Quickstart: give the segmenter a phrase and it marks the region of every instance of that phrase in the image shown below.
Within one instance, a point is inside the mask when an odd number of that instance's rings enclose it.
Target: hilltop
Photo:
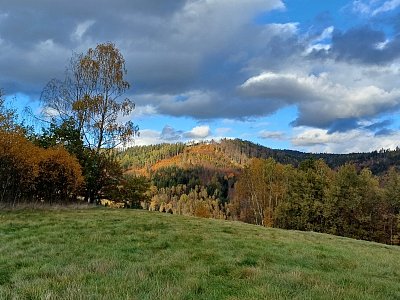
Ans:
[[[322,234],[267,228],[241,223],[130,210],[98,209],[26,210],[0,211],[0,294],[3,299],[225,299],[400,299],[400,248]]]
[[[215,169],[222,170],[226,172],[237,172],[241,169],[253,158],[272,158],[276,161],[283,164],[290,164],[297,167],[302,162],[308,159],[322,159],[326,162],[328,166],[334,169],[347,163],[353,163],[360,169],[365,168],[369,168],[373,174],[381,174],[387,171],[392,166],[400,168],[400,149],[390,150],[384,150],[362,153],[339,154],[319,153],[308,153],[291,150],[272,149],[258,144],[238,139],[224,139],[218,142],[214,141],[194,144],[185,144],[181,143],[171,144],[164,144],[145,146],[137,146],[129,148],[120,153],[120,156],[123,167],[130,172],[135,172],[143,175],[147,175],[161,168],[171,166],[177,166],[183,168],[190,168],[194,166],[200,166],[209,169]]]

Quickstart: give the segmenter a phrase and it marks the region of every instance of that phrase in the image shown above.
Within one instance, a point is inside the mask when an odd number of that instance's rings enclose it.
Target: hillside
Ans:
[[[131,210],[91,209],[27,210],[0,211],[0,299],[364,299],[400,299],[400,248],[322,234],[266,228],[242,223],[180,216]]]
[[[242,161],[236,161],[222,148],[216,143],[203,143],[192,145],[179,144],[164,144],[158,145],[133,147],[126,150],[120,154],[122,166],[130,172],[138,173],[144,175],[149,175],[162,168],[176,166],[185,169],[196,167],[200,167],[212,170],[223,170],[227,172],[233,172],[237,171],[243,167]]]
[[[179,144],[169,144],[131,148],[121,153],[120,157],[128,173],[146,175],[140,179],[149,182],[150,187],[141,201],[141,207],[154,211],[240,221],[259,225],[286,229],[309,230],[390,244],[400,245],[400,187],[399,158],[400,150],[353,154],[312,154],[286,150],[274,150],[242,140],[222,140],[218,142],[207,142],[189,145]]]
[[[336,168],[347,163],[354,163],[359,169],[368,168],[375,174],[381,174],[387,171],[391,166],[400,167],[400,149],[392,150],[383,150],[366,153],[334,154],[322,153],[306,153],[298,151],[273,149],[249,142],[238,139],[231,140],[224,139],[219,142],[214,141],[192,145],[188,145],[180,143],[174,144],[164,144],[148,146],[139,146],[126,149],[120,155],[123,167],[131,172],[147,175],[163,167],[173,166],[172,165],[184,168],[189,168],[195,166],[199,166],[210,169],[222,169],[228,171],[235,171],[239,170],[253,158],[272,158],[276,161],[283,164],[289,164],[296,166],[307,159],[323,159],[330,168]]]

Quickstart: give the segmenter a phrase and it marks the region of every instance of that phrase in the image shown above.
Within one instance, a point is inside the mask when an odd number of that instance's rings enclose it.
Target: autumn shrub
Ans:
[[[34,145],[21,134],[13,132],[0,131],[0,202],[34,201],[43,200],[63,200],[69,198],[79,188],[83,181],[80,166],[77,160],[64,149],[60,148],[44,149]]]
[[[32,144],[22,135],[15,133],[0,131],[0,202],[14,202],[23,198],[31,194],[35,189],[35,179],[38,173],[38,154],[41,150]]]
[[[204,201],[199,201],[196,206],[194,215],[198,217],[206,218],[210,218],[211,216],[211,214],[207,205],[207,203],[202,202]]]
[[[40,157],[38,165],[39,170],[36,184],[37,194],[46,201],[60,201],[69,199],[76,193],[83,183],[83,179],[80,165],[77,159],[69,154],[64,148],[60,147],[55,148],[41,149]]]

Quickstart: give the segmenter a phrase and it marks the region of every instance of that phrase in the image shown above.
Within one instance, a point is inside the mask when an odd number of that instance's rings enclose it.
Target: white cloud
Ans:
[[[279,35],[279,34],[291,36],[297,33],[300,24],[297,22],[290,22],[286,23],[271,23],[264,25],[264,34],[269,36],[269,38]]]
[[[265,99],[266,106],[270,100],[271,102],[279,100],[282,106],[297,105],[299,112],[299,116],[296,122],[297,125],[306,125],[316,127],[327,127],[337,119],[360,118],[366,118],[375,116],[379,113],[392,111],[398,109],[400,105],[400,89],[386,90],[373,85],[355,87],[351,85],[347,86],[331,81],[328,73],[323,73],[317,76],[313,75],[282,74],[268,72],[248,79],[240,88],[247,96]]]
[[[133,145],[131,146],[136,146],[151,145],[158,144],[163,142],[160,137],[160,132],[155,130],[146,129],[142,129],[141,131],[140,129],[140,135],[134,139]]]
[[[198,126],[194,127],[191,131],[184,133],[184,135],[186,138],[198,140],[196,139],[204,139],[210,136],[211,132],[210,127],[207,125],[201,125],[203,126]]]
[[[71,39],[78,42],[82,40],[82,38],[90,27],[95,24],[95,21],[93,20],[88,20],[83,22],[82,22],[77,25],[74,32],[71,35]]]
[[[379,135],[377,136],[373,133],[365,130],[357,129],[345,132],[336,132],[330,135],[327,130],[301,127],[297,129],[298,133],[292,138],[292,144],[298,148],[299,147],[306,151],[315,152],[338,153],[367,152],[382,149],[380,148],[389,149],[395,149],[398,145],[399,147],[400,133],[397,132],[385,135]]]
[[[136,118],[141,118],[152,115],[156,114],[156,110],[154,106],[149,104],[147,105],[139,106],[135,106],[135,108],[131,114],[130,117],[135,119]]]
[[[387,39],[383,42],[377,43],[376,45],[376,49],[380,50],[384,50],[390,41],[390,40]]]
[[[360,0],[355,0],[352,4],[352,8],[354,12],[366,15],[370,15],[375,16],[379,14],[395,10],[396,8],[400,6],[400,0],[390,0],[386,1],[378,0],[370,0],[366,1]]]
[[[399,6],[400,6],[400,0],[391,0],[383,3],[382,6],[379,7],[375,9],[372,13],[372,15],[375,15],[386,12],[391,11],[395,9]]]
[[[331,49],[331,45],[329,44],[316,43],[309,46],[308,47],[304,53],[304,55],[307,55],[311,53],[315,50],[316,51],[324,50],[327,51],[330,49]]]
[[[323,41],[323,40],[332,38],[332,35],[334,31],[334,26],[330,26],[326,28],[323,31],[317,38],[313,39],[313,42],[318,42]]]

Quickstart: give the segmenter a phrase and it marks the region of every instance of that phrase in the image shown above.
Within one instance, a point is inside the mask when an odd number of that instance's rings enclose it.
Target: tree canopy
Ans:
[[[89,49],[86,53],[74,54],[67,69],[64,80],[53,79],[47,84],[42,93],[43,113],[54,122],[61,123],[71,119],[75,120],[78,129],[86,146],[98,153],[103,149],[111,149],[121,144],[130,141],[138,132],[138,128],[131,121],[121,122],[122,117],[128,116],[136,105],[129,99],[120,99],[130,86],[125,77],[127,73],[124,59],[120,51],[111,43],[105,43]]]

